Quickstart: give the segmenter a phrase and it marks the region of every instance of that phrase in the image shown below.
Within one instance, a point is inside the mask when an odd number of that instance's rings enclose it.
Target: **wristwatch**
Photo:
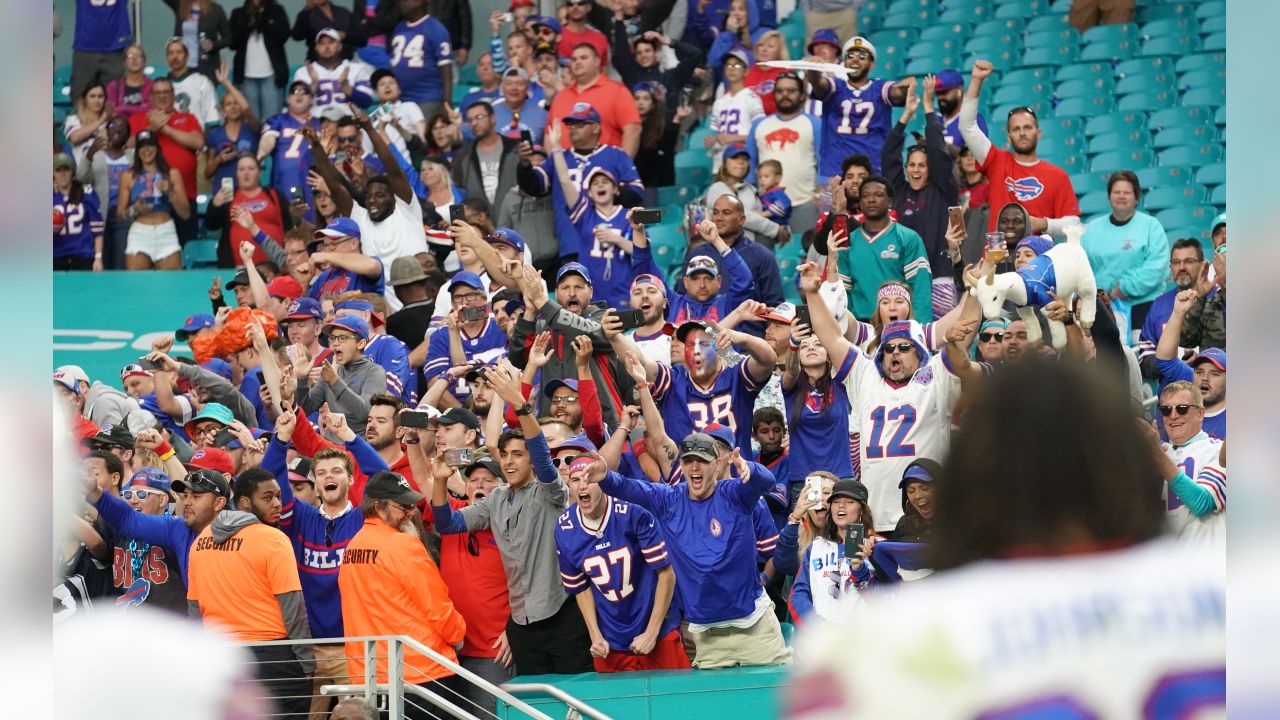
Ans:
[[[1061,321],[1064,325],[1070,326],[1075,324],[1075,317],[1073,311],[1069,311],[1066,318]]]
[[[517,416],[524,416],[531,415],[534,410],[533,406],[530,403],[526,402],[514,411]]]

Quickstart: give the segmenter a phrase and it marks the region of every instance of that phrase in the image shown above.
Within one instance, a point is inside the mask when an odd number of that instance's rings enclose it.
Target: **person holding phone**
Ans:
[[[287,259],[282,245],[285,232],[292,229],[293,224],[287,201],[275,187],[263,188],[260,183],[262,168],[256,157],[250,154],[241,154],[234,163],[235,177],[223,179],[222,186],[212,199],[206,212],[206,227],[210,230],[221,230],[218,249],[220,267],[243,267],[244,263],[238,251],[243,241],[254,244],[253,261],[255,265],[270,260],[281,266],[287,266]]]
[[[879,536],[869,529],[875,527],[870,509],[867,505],[868,490],[860,481],[849,479],[835,483],[827,500],[829,507],[811,542],[804,549],[795,577],[788,605],[795,623],[800,626],[816,618],[836,620],[847,616],[866,603],[862,595],[876,584],[868,558]],[[851,549],[850,540],[856,541],[860,539]]]

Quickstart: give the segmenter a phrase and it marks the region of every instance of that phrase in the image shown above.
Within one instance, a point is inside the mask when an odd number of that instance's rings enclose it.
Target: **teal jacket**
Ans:
[[[1110,216],[1098,218],[1088,223],[1088,229],[1081,241],[1093,270],[1099,290],[1110,291],[1118,284],[1127,301],[1134,305],[1153,301],[1169,284],[1168,266],[1170,250],[1169,242],[1164,229],[1156,219],[1144,212],[1137,212],[1132,219],[1122,225],[1115,225]]]

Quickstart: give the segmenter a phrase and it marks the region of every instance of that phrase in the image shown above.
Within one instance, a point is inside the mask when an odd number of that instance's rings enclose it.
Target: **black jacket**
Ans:
[[[925,115],[925,144],[929,177],[926,185],[919,191],[911,189],[905,174],[903,152],[905,125],[901,122],[897,123],[888,135],[882,150],[881,165],[884,175],[893,187],[894,197],[893,206],[900,223],[918,233],[922,238],[930,263],[934,278],[952,277],[953,266],[948,256],[945,234],[949,222],[948,207],[958,204],[959,188],[951,157],[946,144],[942,125],[938,113],[930,112]]]
[[[243,6],[233,10],[230,17],[231,41],[229,47],[233,50],[232,81],[238,85],[243,83],[245,78],[245,55],[248,41],[254,32],[262,32],[264,41],[274,75],[274,83],[282,89],[289,80],[287,59],[285,53],[285,44],[289,39],[290,25],[284,9],[274,0],[267,0],[260,15],[256,17],[250,16]]]
[[[637,83],[646,81],[660,83],[666,90],[666,102],[668,118],[672,117],[678,105],[678,99],[682,88],[689,83],[693,72],[706,59],[703,51],[695,46],[679,41],[671,42],[679,64],[674,68],[664,71],[659,63],[649,68],[642,68],[636,61],[622,22],[614,22],[609,33],[611,59],[625,86],[630,90]]]
[[[628,33],[628,40],[648,30],[661,30],[661,26],[670,15],[675,4],[675,0],[651,0],[641,3],[637,15],[626,17],[621,21]],[[614,22],[614,12],[608,7],[598,3],[592,3],[587,19],[591,25],[607,33]]]
[[[473,141],[463,145],[453,160],[451,174],[453,184],[466,190],[468,197],[488,198],[484,195],[483,177],[478,154]],[[499,163],[498,183],[494,200],[491,204],[490,217],[496,218],[511,188],[517,185],[517,167],[519,160],[517,149],[518,141],[500,135],[501,151]]]
[[[429,6],[429,14],[435,17],[450,33],[453,49],[470,49],[472,45],[472,16],[470,4],[467,0],[431,0]]]
[[[195,69],[216,83],[215,73],[220,64],[220,51],[232,44],[231,31],[225,11],[217,2],[209,2],[207,11],[202,13],[197,26],[198,31],[213,43],[212,51],[205,53],[202,49]],[[179,0],[163,0],[175,13],[173,37],[182,37],[182,26],[184,18],[177,18]]]
[[[308,49],[306,58],[309,62],[317,59],[314,52],[315,38],[319,32],[327,28],[333,28],[344,34],[343,48],[340,56],[345,59],[351,59],[357,49],[364,46],[367,40],[363,23],[357,22],[357,16],[345,8],[335,5],[331,5],[333,16],[332,20],[319,9],[299,11],[291,31],[291,37],[295,40],[305,41]]]

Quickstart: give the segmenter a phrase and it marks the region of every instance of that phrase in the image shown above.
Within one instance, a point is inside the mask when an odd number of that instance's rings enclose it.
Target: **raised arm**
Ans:
[[[881,167],[883,175],[887,178],[895,189],[900,191],[905,185],[904,161],[902,154],[907,127],[920,104],[919,98],[912,89],[906,96],[903,114],[887,136],[881,152]]]
[[[305,125],[296,131],[303,135],[310,144],[312,161],[317,171],[324,180],[330,191],[330,195],[337,208],[339,216],[350,216],[354,206],[354,202],[339,172],[333,165],[315,129],[310,125]],[[260,146],[259,155],[264,153]],[[263,143],[267,139],[264,133]]]
[[[981,322],[981,310],[979,304],[966,292],[961,301],[962,312],[959,318],[946,332],[944,338],[945,342],[944,349],[946,363],[950,369],[960,379],[963,390],[970,390],[982,375],[982,367],[970,359],[970,350]]]
[[[984,60],[976,60],[972,68],[971,79],[962,102],[958,120],[960,134],[966,145],[973,153],[975,159],[979,165],[984,165],[992,146],[991,140],[977,126],[978,105],[982,84],[995,71],[991,62]]]
[[[806,301],[812,325],[812,330],[827,350],[832,366],[838,368],[843,364],[848,352],[853,350],[852,344],[844,337],[834,316],[819,293],[821,282],[821,274],[817,264],[806,263],[797,268],[797,272],[800,276],[800,289]]]
[[[1174,301],[1174,305],[1156,348],[1156,360],[1173,360],[1178,358],[1180,336],[1186,315],[1199,297],[1193,288],[1177,292]]]
[[[776,353],[771,344],[759,337],[735,330],[721,330],[716,339],[717,348],[723,353],[728,351],[734,344],[745,350],[748,356],[746,360],[748,374],[756,381],[760,383],[766,382],[772,374],[777,360]]]
[[[383,135],[374,128],[367,114],[353,103],[349,103],[348,107],[356,124],[369,139],[377,156],[384,166],[384,172],[396,197],[405,202],[414,202],[416,198],[408,179]],[[447,68],[441,75],[446,81],[445,93],[448,93],[447,81],[451,78]],[[333,184],[326,175],[326,180]]]
[[[470,248],[481,262],[490,278],[509,288],[519,289],[518,268],[523,263],[519,261],[509,263],[483,238],[475,227],[458,219],[449,226],[450,235],[459,243]]]

